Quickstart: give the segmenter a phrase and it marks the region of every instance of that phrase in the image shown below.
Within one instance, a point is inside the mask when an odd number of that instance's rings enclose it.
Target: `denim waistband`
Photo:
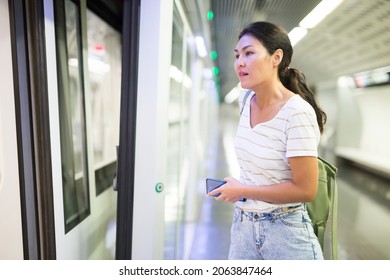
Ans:
[[[272,210],[268,212],[254,211],[241,209],[240,207],[237,207],[237,210],[240,211],[241,217],[241,221],[243,217],[244,216],[250,220],[266,219],[272,217],[274,217],[304,209],[305,208],[305,204],[303,203],[298,205],[286,207],[279,207]]]

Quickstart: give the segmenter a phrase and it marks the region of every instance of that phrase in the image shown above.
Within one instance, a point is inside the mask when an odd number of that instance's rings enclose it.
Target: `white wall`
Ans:
[[[0,189],[0,229],[1,233],[0,244],[0,259],[23,259],[23,251],[21,217],[20,197],[17,148],[16,137],[15,112],[11,51],[8,0],[0,0],[0,59],[1,63],[0,72],[0,83],[1,87],[0,94]]]
[[[328,116],[328,121],[325,127],[324,133],[321,139],[320,153],[326,157],[327,152],[335,153],[338,156],[348,159],[379,172],[390,175],[390,133],[390,86],[379,86],[359,89],[352,87],[349,78],[343,77],[338,80],[323,82],[317,85],[318,99],[320,104]]]
[[[321,108],[327,115],[327,121],[325,126],[324,131],[321,137],[320,147],[319,151],[320,155],[329,160],[327,153],[333,153],[335,146],[335,137],[336,129],[339,120],[337,116],[338,110],[339,105],[337,101],[338,100],[337,93],[337,80],[331,80],[329,81],[323,82],[317,85],[316,86],[317,99]]]
[[[390,104],[390,86],[377,86],[375,87],[356,89],[351,89],[345,88],[339,90],[339,100],[342,102],[339,106],[339,120],[336,153],[339,155],[362,164],[368,167],[384,173],[390,175],[390,112],[389,108]]]

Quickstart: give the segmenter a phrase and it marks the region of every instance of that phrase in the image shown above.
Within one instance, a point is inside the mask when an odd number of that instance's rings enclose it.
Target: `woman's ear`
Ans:
[[[275,67],[277,67],[281,62],[283,58],[283,51],[280,49],[278,49],[273,53],[272,57],[273,55],[273,62]]]

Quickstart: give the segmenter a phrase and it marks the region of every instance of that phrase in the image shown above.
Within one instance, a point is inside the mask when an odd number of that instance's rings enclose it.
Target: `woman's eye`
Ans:
[[[252,51],[248,51],[244,54],[246,54],[246,56],[248,56],[254,53]]]
[[[239,57],[238,53],[237,55],[236,53],[235,58],[238,59]]]

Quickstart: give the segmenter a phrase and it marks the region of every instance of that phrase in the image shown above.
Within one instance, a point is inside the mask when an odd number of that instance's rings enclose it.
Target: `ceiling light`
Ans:
[[[294,29],[290,31],[288,35],[290,39],[291,43],[292,47],[293,46],[307,34],[308,30],[304,28],[300,27],[295,27]]]
[[[313,28],[329,14],[335,9],[337,8],[342,1],[343,0],[323,0],[300,22],[299,26],[304,28],[309,29]]]
[[[198,54],[201,57],[205,57],[207,56],[207,52],[205,44],[203,37],[200,36],[196,36],[195,39],[196,46]]]
[[[228,92],[224,98],[225,103],[231,104],[232,103],[238,98],[243,89],[242,88],[240,83],[239,83],[234,87],[233,87],[231,91],[229,93]]]

